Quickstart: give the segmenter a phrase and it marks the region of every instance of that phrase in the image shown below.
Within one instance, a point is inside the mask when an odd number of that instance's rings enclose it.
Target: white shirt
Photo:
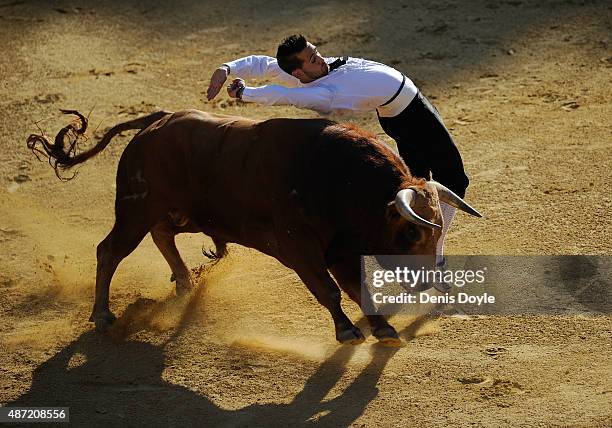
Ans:
[[[274,84],[257,87],[245,87],[242,96],[244,101],[270,105],[292,105],[302,108],[307,108],[323,113],[346,110],[357,111],[370,111],[376,109],[389,101],[398,91],[404,78],[403,74],[393,68],[380,63],[363,59],[349,57],[347,63],[332,71],[328,74],[309,83],[302,83],[296,78],[280,69],[275,58],[259,55],[253,55],[225,63],[230,69],[230,74],[243,79],[257,79],[266,78],[282,84],[283,86]],[[385,111],[381,116],[396,116],[412,101],[418,90],[412,81],[406,77],[399,99],[394,100],[391,107],[386,106],[378,112]],[[326,62],[331,63],[335,58],[325,58]]]

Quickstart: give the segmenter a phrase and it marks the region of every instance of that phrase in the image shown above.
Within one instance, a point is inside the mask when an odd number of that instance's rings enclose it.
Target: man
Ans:
[[[396,141],[399,152],[414,176],[437,180],[463,199],[469,181],[464,171],[461,156],[437,111],[421,93],[410,79],[397,70],[376,62],[352,57],[334,58],[323,58],[313,44],[309,43],[303,35],[293,35],[280,42],[275,59],[267,56],[249,56],[223,64],[213,73],[207,93],[208,101],[212,100],[219,92],[230,74],[237,77],[227,88],[230,97],[267,105],[292,105],[325,113],[342,110],[361,111],[376,111],[383,130]],[[438,262],[443,263],[443,249],[445,237],[456,209],[442,202],[443,230],[437,245]],[[283,84],[257,87],[246,87],[243,79],[266,78]]]

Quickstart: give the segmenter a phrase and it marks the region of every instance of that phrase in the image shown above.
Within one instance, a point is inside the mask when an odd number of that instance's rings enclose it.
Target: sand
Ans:
[[[96,247],[113,224],[114,180],[118,159],[130,136],[120,137],[98,157],[83,165],[74,181],[60,182],[47,164],[38,162],[26,147],[25,138],[39,127],[52,136],[66,123],[58,108],[91,111],[92,140],[113,124],[162,108],[173,110],[189,108],[255,118],[284,117],[316,117],[315,113],[288,107],[263,107],[231,101],[223,94],[212,102],[204,101],[209,76],[220,63],[247,54],[274,54],[279,38],[299,30],[316,42],[322,54],[364,57],[390,64],[408,74],[438,108],[460,147],[471,182],[466,199],[486,215],[482,220],[458,214],[446,243],[448,254],[612,255],[611,188],[612,183],[610,5],[604,1],[517,1],[345,2],[210,2],[24,1],[4,0],[0,5],[0,115],[0,403],[5,406],[70,406],[71,422],[81,425],[247,426],[306,425],[375,427],[418,426],[611,426],[611,320],[609,314],[494,316],[397,316],[391,321],[401,332],[404,345],[397,349],[380,348],[372,336],[358,347],[336,345],[331,320],[291,270],[256,251],[231,244],[228,258],[202,268],[198,288],[185,298],[175,298],[169,269],[149,237],[121,264],[111,287],[111,307],[120,319],[109,335],[96,334],[88,320],[93,298]],[[207,236],[180,236],[179,247],[192,268],[205,262],[200,249],[212,245]],[[331,117],[357,124],[387,140],[373,115]],[[345,297],[344,304],[352,319],[369,332],[358,308]]]

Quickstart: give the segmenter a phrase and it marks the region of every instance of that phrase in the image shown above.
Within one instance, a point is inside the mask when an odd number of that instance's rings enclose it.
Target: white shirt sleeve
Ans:
[[[333,97],[333,92],[322,86],[292,88],[288,88],[277,85],[267,85],[259,87],[246,87],[243,92],[242,97],[242,101],[253,102],[266,105],[293,105],[297,107],[311,109],[323,113],[330,113]]]
[[[285,72],[279,67],[276,59],[272,57],[261,55],[252,55],[232,61],[224,63],[230,68],[230,75],[243,79],[255,79],[266,78],[277,82],[289,87],[296,87],[300,84],[299,79]]]

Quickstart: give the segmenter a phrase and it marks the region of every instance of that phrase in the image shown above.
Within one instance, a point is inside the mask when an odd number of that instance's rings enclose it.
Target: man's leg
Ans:
[[[428,139],[431,143],[430,150],[432,178],[438,181],[463,198],[469,183],[469,179],[465,173],[461,156],[457,147],[442,120],[436,108],[421,94],[420,100],[425,110],[423,122],[427,129]],[[446,236],[456,212],[454,207],[442,202],[441,207],[443,219],[443,227],[436,251],[438,264],[444,264],[444,245]]]
[[[458,195],[463,198],[469,183],[469,180],[464,170],[463,163],[460,153],[449,132],[445,126],[437,110],[423,95],[422,98],[423,105],[429,113],[427,122],[429,125],[432,144],[431,151],[432,160],[431,167],[433,179],[439,182],[447,187]],[[443,227],[436,251],[438,264],[444,267],[444,245],[446,236],[456,212],[455,208],[447,204],[442,202],[441,207],[443,219]]]
[[[419,93],[407,108],[399,115],[393,118],[381,118],[381,125],[387,134],[396,140],[400,154],[410,169],[413,176],[422,177],[428,179],[430,170],[433,179],[439,182],[463,198],[470,181],[464,171],[462,159],[458,149],[435,107],[423,96]],[[456,211],[454,207],[441,202],[441,207],[443,219],[443,228],[437,247],[438,262],[442,262],[445,238]]]
[[[443,267],[445,263],[444,254],[444,246],[446,235],[449,229],[456,212],[455,208],[441,201],[441,211],[443,219],[443,226],[440,237],[437,243],[436,252],[436,264],[441,267]]]
[[[433,179],[443,184],[463,199],[470,180],[465,173],[461,155],[452,137],[443,122],[438,112],[432,104],[420,92],[417,97],[421,103],[423,111],[422,114],[422,138],[428,143],[426,145],[430,162],[430,168],[432,173]]]
[[[400,156],[404,161],[413,177],[422,178],[429,180],[431,175],[427,153],[422,144],[423,141],[419,130],[411,129],[418,120],[418,112],[412,110],[410,106],[396,117],[388,118],[379,116],[379,122],[386,134],[395,140],[398,150]]]

